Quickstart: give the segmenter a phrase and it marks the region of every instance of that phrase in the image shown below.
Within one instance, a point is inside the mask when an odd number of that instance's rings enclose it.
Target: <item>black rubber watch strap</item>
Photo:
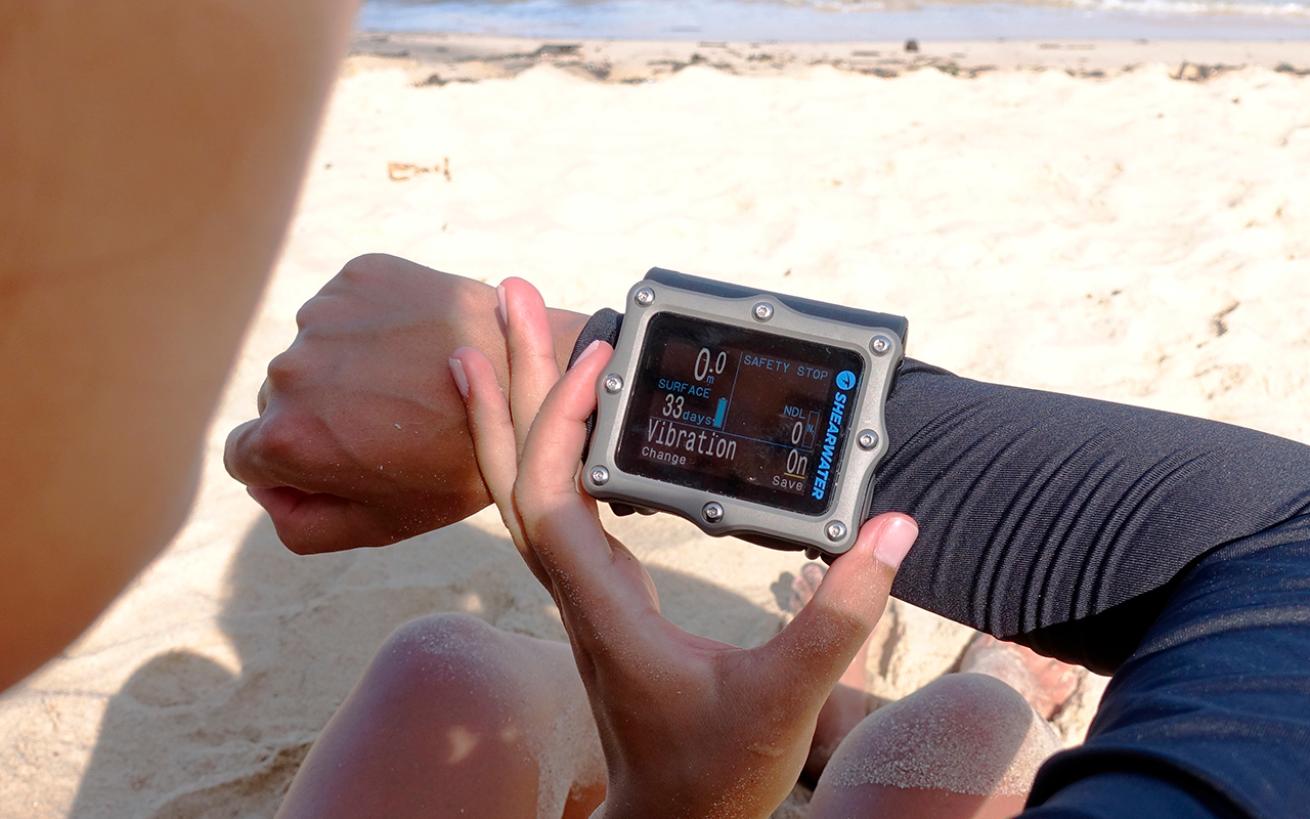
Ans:
[[[609,308],[604,308],[591,316],[582,329],[573,347],[568,363],[570,370],[582,352],[595,341],[600,340],[608,343],[612,346],[616,344],[620,332],[623,315]],[[587,441],[588,448],[594,427],[595,417],[594,413],[586,421]],[[584,461],[588,449],[584,446]]]
[[[617,342],[624,315],[608,308],[603,308],[591,316],[581,330],[571,352],[567,367],[571,368],[583,351],[595,341],[599,340],[607,342],[612,346]],[[587,461],[587,456],[595,423],[594,412],[586,421],[587,442],[583,451],[583,463]],[[625,516],[637,512],[634,508],[625,504],[610,503],[611,510],[618,516]]]
[[[620,332],[623,315],[609,308],[604,308],[592,315],[582,329],[572,349],[568,364],[570,368],[585,349],[593,342],[597,340],[605,341],[612,345],[616,343]]]
[[[692,290],[729,298],[748,298],[768,295],[798,311],[823,318],[828,318],[848,323],[889,330],[899,337],[903,347],[907,344],[908,321],[905,317],[848,307],[726,283],[660,268],[651,268],[645,276],[649,280],[688,290]],[[617,342],[624,315],[606,307],[592,315],[584,326],[575,343],[569,361],[570,368],[585,348],[596,340],[604,340],[612,345]]]
[[[768,296],[801,313],[851,324],[890,330],[899,337],[904,348],[907,341],[908,321],[905,317],[854,308],[707,279],[660,268],[653,268],[645,275],[646,279],[681,289],[695,291],[726,298],[750,298]]]

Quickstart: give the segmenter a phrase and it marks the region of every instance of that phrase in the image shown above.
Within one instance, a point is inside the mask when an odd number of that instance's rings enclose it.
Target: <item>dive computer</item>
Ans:
[[[888,447],[883,408],[904,351],[908,323],[905,318],[759,290],[655,268],[628,291],[625,316],[606,310],[594,315],[579,339],[575,354],[597,337],[612,342],[615,354],[597,384],[598,404],[582,471],[582,486],[595,498],[642,511],[660,510],[684,517],[712,536],[733,535],[768,546],[839,555],[852,547],[871,500],[876,466]]]

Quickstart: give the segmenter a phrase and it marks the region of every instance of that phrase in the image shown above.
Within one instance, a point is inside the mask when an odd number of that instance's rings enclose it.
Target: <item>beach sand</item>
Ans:
[[[467,611],[511,631],[562,639],[557,617],[490,513],[390,549],[299,559],[281,548],[264,516],[220,465],[226,431],[252,415],[265,364],[295,336],[294,311],[353,255],[381,250],[494,283],[510,273],[536,281],[550,303],[583,311],[619,304],[628,286],[653,264],[911,316],[910,354],[973,377],[1197,414],[1310,442],[1310,78],[1303,44],[1008,43],[831,45],[566,43],[361,34],[335,95],[289,240],[210,430],[197,499],[187,524],[165,552],[81,640],[0,702],[0,817],[221,817],[270,816],[309,746],[383,639],[397,624],[430,611]],[[687,523],[663,517],[612,519],[613,530],[651,567],[669,617],[693,631],[740,644],[761,643],[777,630],[787,583],[803,558],[702,536]],[[955,666],[971,632],[898,601],[880,627],[870,661],[873,694],[896,699]],[[1090,678],[1055,723],[1067,744],[1080,740],[1105,682]],[[804,816],[800,791],[777,815]]]

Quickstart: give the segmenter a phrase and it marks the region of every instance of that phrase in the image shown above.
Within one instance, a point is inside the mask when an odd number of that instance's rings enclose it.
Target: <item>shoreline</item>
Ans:
[[[1034,0],[928,0],[697,0],[693,3],[656,0],[535,0],[529,3],[487,2],[483,0],[371,0],[363,5],[358,24],[361,29],[400,32],[435,31],[517,37],[658,40],[774,40],[784,42],[825,42],[888,40],[929,37],[952,41],[998,39],[1023,40],[1058,39],[1075,32],[1079,37],[1108,41],[1141,39],[1166,40],[1310,40],[1310,9],[1305,0]]]
[[[1200,82],[1243,68],[1262,68],[1298,76],[1310,76],[1310,58],[1303,43],[1292,41],[1173,41],[1033,40],[792,42],[559,39],[454,34],[360,31],[352,39],[346,71],[363,69],[380,62],[409,69],[417,86],[510,78],[543,64],[601,82],[635,84],[671,76],[689,67],[700,66],[735,75],[779,76],[807,68],[825,66],[847,72],[889,79],[905,73],[930,68],[953,76],[971,78],[998,71],[1062,71],[1072,76],[1098,79],[1128,73],[1149,65],[1164,65],[1173,79]]]

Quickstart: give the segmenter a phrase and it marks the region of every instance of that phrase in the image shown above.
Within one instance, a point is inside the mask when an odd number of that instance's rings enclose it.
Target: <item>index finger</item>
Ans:
[[[527,541],[557,585],[568,585],[590,597],[611,597],[621,591],[612,574],[613,552],[593,506],[579,492],[576,478],[586,437],[585,423],[596,405],[595,384],[613,352],[604,342],[593,342],[547,396],[528,435],[514,488],[514,502]]]
[[[504,322],[510,375],[508,391],[510,408],[519,453],[523,451],[529,431],[547,396],[560,377],[560,368],[556,355],[552,331],[545,303],[540,293],[527,281],[512,277],[507,279],[497,288],[502,321]]]

